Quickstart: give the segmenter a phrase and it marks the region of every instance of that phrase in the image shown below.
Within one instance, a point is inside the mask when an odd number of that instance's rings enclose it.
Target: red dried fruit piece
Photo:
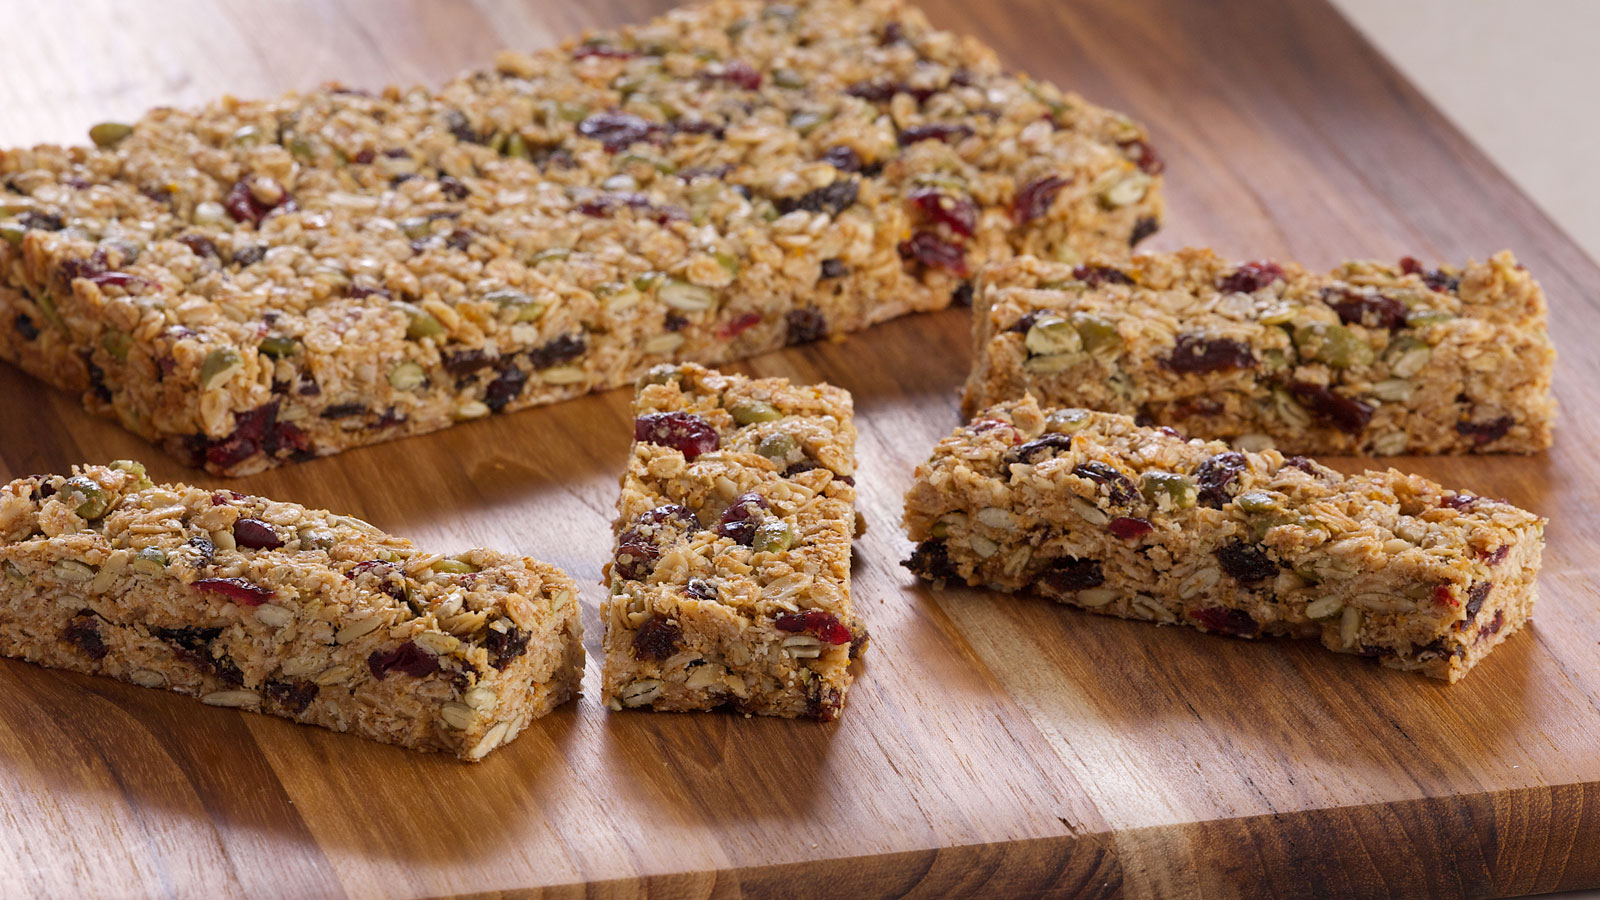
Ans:
[[[1130,285],[1134,284],[1134,280],[1124,272],[1116,267],[1097,264],[1083,264],[1074,267],[1072,274],[1074,279],[1085,282],[1088,286],[1095,287],[1104,284],[1117,284]]]
[[[1420,276],[1426,285],[1433,291],[1443,293],[1452,293],[1459,289],[1460,277],[1450,275],[1438,269],[1428,270],[1414,257],[1407,256],[1402,258],[1399,263],[1401,271],[1405,274],[1414,274]]]
[[[63,631],[63,638],[93,660],[100,660],[109,654],[110,648],[106,645],[100,631],[98,619],[89,611],[79,612]]]
[[[247,176],[234,183],[223,200],[223,207],[235,221],[242,223],[248,222],[257,226],[273,211],[280,208],[293,210],[294,206],[293,198],[285,190],[277,202],[269,204],[259,200],[252,188],[253,177]]]
[[[821,610],[813,609],[794,613],[780,614],[774,622],[779,630],[791,633],[807,633],[828,644],[837,645],[851,642],[853,634],[834,614]]]
[[[952,196],[933,188],[918,188],[909,195],[909,199],[915,209],[930,221],[946,225],[954,232],[964,237],[971,237],[976,229],[978,213],[975,205],[969,198]]]
[[[1485,422],[1474,422],[1466,421],[1458,422],[1456,426],[1458,433],[1472,438],[1476,446],[1491,443],[1504,437],[1515,423],[1514,417],[1507,415]]]
[[[249,517],[239,518],[234,524],[233,532],[237,545],[251,549],[276,549],[282,546],[283,542],[271,525],[261,520]]]
[[[1359,324],[1372,328],[1381,328],[1393,331],[1405,327],[1408,309],[1403,302],[1390,297],[1375,293],[1354,293],[1348,290],[1330,289],[1324,291],[1324,300],[1338,315],[1343,324]]]
[[[254,410],[237,414],[235,431],[229,437],[205,444],[204,456],[207,462],[218,469],[228,469],[260,452],[270,433],[275,432],[277,423],[278,402],[274,401]]]
[[[202,592],[217,593],[248,606],[258,606],[272,599],[276,595],[273,590],[256,585],[246,579],[238,577],[200,579],[193,582],[191,587]]]
[[[693,512],[679,504],[667,504],[650,510],[640,515],[629,528],[618,537],[618,546],[614,556],[613,571],[626,580],[639,580],[649,576],[664,544],[678,532],[699,529],[699,521]]]
[[[1472,586],[1468,593],[1465,607],[1466,621],[1469,625],[1475,621],[1493,586],[1492,582],[1487,581],[1478,583]]]
[[[675,653],[682,638],[682,628],[676,621],[652,615],[639,626],[632,642],[633,653],[636,659],[666,660]]]
[[[1505,615],[1504,610],[1497,610],[1494,617],[1488,625],[1484,626],[1480,633],[1480,639],[1485,635],[1493,635],[1498,633],[1504,625],[1505,621]]]
[[[964,278],[969,277],[971,273],[964,248],[954,243],[945,240],[930,232],[917,232],[910,240],[901,242],[898,249],[902,257],[911,258],[930,268],[944,269]]]
[[[1260,631],[1260,625],[1245,611],[1217,606],[1212,606],[1189,611],[1188,616],[1207,631],[1243,637],[1256,637]]]
[[[1483,498],[1472,495],[1460,494],[1453,495],[1442,497],[1440,501],[1440,506],[1458,510],[1466,510],[1470,508]]]
[[[649,413],[635,419],[634,440],[670,447],[682,453],[687,460],[692,460],[704,453],[718,449],[720,445],[719,434],[709,422],[692,414],[680,412]]]
[[[1357,435],[1362,433],[1375,413],[1375,407],[1367,402],[1343,396],[1327,386],[1304,382],[1296,382],[1290,385],[1290,390],[1298,401],[1309,409],[1314,416],[1346,433]]]
[[[1208,338],[1194,334],[1181,334],[1177,338],[1172,356],[1161,363],[1176,373],[1206,373],[1231,370],[1256,368],[1258,363],[1249,346],[1236,340],[1225,338]]]
[[[763,515],[763,511],[769,508],[767,501],[759,494],[754,492],[748,492],[738,496],[722,514],[715,529],[717,535],[730,539],[741,545],[750,546]]]
[[[367,662],[372,675],[379,680],[383,680],[389,672],[396,670],[417,678],[425,677],[439,670],[440,666],[437,656],[420,647],[411,641],[407,641],[390,651],[376,651],[369,655]]]
[[[1216,549],[1215,554],[1223,571],[1244,585],[1254,584],[1277,575],[1279,567],[1260,547],[1246,544],[1241,541],[1235,541]]]
[[[1218,290],[1225,293],[1252,293],[1278,281],[1285,279],[1285,273],[1279,264],[1268,261],[1255,261],[1245,263],[1218,281]]]
[[[582,120],[577,127],[578,133],[584,136],[599,140],[607,151],[615,153],[637,142],[649,139],[661,129],[660,125],[631,114],[613,111],[593,114]]]
[[[1502,563],[1508,556],[1511,548],[1510,545],[1502,545],[1492,552],[1485,551],[1478,554],[1480,558],[1490,567],[1495,567]]]
[[[1438,605],[1454,607],[1460,606],[1460,601],[1455,597],[1451,584],[1445,583],[1434,586],[1431,596],[1432,602]]]
[[[1070,178],[1052,174],[1032,180],[1019,189],[1012,201],[1011,214],[1016,224],[1023,225],[1047,214],[1061,190],[1072,182]]]
[[[732,338],[758,324],[761,320],[760,314],[752,312],[740,314],[717,326],[715,333],[717,337],[724,339]]]
[[[745,90],[754,91],[759,89],[762,83],[762,74],[751,64],[742,60],[735,59],[722,63],[719,68],[715,66],[702,73],[708,78],[729,82]]]
[[[898,138],[900,146],[907,146],[925,140],[937,140],[947,143],[960,140],[972,135],[974,131],[969,125],[958,123],[927,123],[906,128],[901,131]]]
[[[1111,520],[1108,524],[1108,529],[1114,536],[1124,540],[1132,540],[1143,536],[1153,531],[1153,524],[1146,519],[1137,517],[1118,517]]]
[[[1120,144],[1129,159],[1133,160],[1140,169],[1150,175],[1160,174],[1164,169],[1164,162],[1149,143],[1142,139],[1134,139]]]

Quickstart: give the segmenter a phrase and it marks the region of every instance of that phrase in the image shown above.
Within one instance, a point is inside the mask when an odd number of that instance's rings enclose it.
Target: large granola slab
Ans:
[[[1233,451],[1224,443],[1182,439],[1169,429],[1140,427],[1131,417],[1076,409],[1044,409],[1032,397],[992,407],[939,443],[906,496],[905,525],[917,548],[907,565],[923,578],[1034,592],[1094,612],[1249,638],[1272,635],[1315,639],[1331,650],[1374,658],[1384,665],[1455,682],[1530,618],[1536,595],[1545,520],[1507,503],[1457,491],[1392,469],[1347,476],[1301,457]]]
[[[252,710],[419,750],[446,751],[473,762],[516,737],[527,724],[576,695],[584,663],[577,595],[572,579],[549,565],[480,548],[453,556],[425,552],[356,518],[238,493],[151,483],[137,462],[76,468],[73,474],[22,478],[0,488],[0,655],[195,696],[207,704]]]
[[[1123,413],[1196,436],[1230,441],[1243,450],[1273,447],[1287,453],[1350,454],[1532,453],[1549,447],[1556,405],[1550,390],[1555,353],[1547,332],[1545,298],[1536,281],[1508,252],[1461,268],[1426,269],[1410,257],[1397,266],[1351,261],[1322,276],[1291,263],[1225,261],[1206,249],[1068,265],[1020,257],[983,270],[975,293],[974,364],[964,400],[968,412],[1031,392],[1048,406],[1076,406]]]
[[[868,640],[850,597],[851,540],[856,529],[852,400],[847,392],[829,385],[795,385],[779,378],[751,379],[690,365],[652,369],[641,384],[635,403],[635,436],[618,504],[616,549],[606,571],[603,701],[617,709],[698,710],[729,706],[743,713],[833,720],[839,715],[853,679],[849,666]]]
[[[730,360],[951,303],[978,264],[1022,252],[1062,258],[1121,251],[1158,227],[1160,163],[1137,124],[1043,83],[1005,73],[993,53],[975,41],[932,29],[921,14],[896,0],[818,0],[793,6],[722,0],[530,55],[511,53],[438,89],[328,90],[270,100],[225,99],[194,112],[159,108],[132,125],[96,125],[93,147],[35,147],[0,154],[0,355],[195,465],[231,475],[625,384],[657,362]]]

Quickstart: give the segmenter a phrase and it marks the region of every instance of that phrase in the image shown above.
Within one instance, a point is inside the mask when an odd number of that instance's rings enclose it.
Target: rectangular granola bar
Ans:
[[[1168,429],[1140,427],[1128,416],[1075,409],[1045,410],[1029,397],[988,409],[938,445],[906,496],[905,527],[917,547],[907,566],[919,576],[1013,591],[1026,589],[1090,611],[1250,638],[1267,635],[1318,639],[1330,650],[1376,658],[1385,665],[1454,682],[1529,619],[1536,596],[1544,519],[1506,503],[1459,492],[1392,470],[1346,476],[1301,457],[1234,451],[1223,443],[1181,439]]]
[[[71,476],[35,476],[12,481],[0,491],[0,655],[195,696],[207,704],[252,710],[419,750],[450,752],[465,760],[478,760],[577,692],[584,660],[576,590],[571,578],[549,565],[480,548],[451,557],[423,551],[358,519],[230,491],[213,492],[186,485],[152,485],[139,463],[77,467]]]
[[[1272,447],[1286,453],[1351,454],[1532,453],[1549,447],[1555,406],[1550,384],[1555,354],[1547,335],[1545,299],[1538,283],[1506,252],[1459,269],[1426,270],[1409,257],[1396,266],[1351,261],[1322,276],[1290,263],[1228,263],[1206,249],[1139,256],[1124,262],[1092,261],[1076,266],[1019,258],[983,270],[975,290],[974,366],[964,394],[969,412],[1031,392],[1047,406],[1076,406],[1121,413],[1252,451]]]
[[[603,701],[615,709],[700,710],[729,705],[742,713],[833,720],[838,716],[851,683],[850,662],[866,644],[867,634],[855,613],[850,594],[851,541],[856,529],[852,403],[847,391],[828,385],[799,386],[780,378],[749,379],[690,364],[655,368],[642,380],[635,403],[635,436],[618,503],[616,551],[606,570]]]
[[[196,466],[231,475],[621,385],[661,361],[726,361],[951,303],[976,264],[1022,251],[1049,256],[1121,251],[1158,227],[1161,165],[1137,124],[1048,85],[1005,73],[989,48],[931,28],[919,12],[895,0],[817,0],[792,6],[721,0],[529,55],[511,53],[438,89],[326,90],[263,101],[224,100],[195,111],[158,109],[131,126],[105,122],[90,131],[97,146],[0,151],[0,355]]]

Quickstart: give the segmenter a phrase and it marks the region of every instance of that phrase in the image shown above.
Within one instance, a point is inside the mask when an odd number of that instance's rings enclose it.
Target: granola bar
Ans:
[[[964,394],[968,413],[1030,391],[1048,406],[1078,406],[1139,416],[1141,420],[1252,450],[1274,447],[1286,453],[1349,454],[1532,453],[1549,447],[1555,406],[1550,387],[1555,354],[1547,335],[1545,298],[1537,283],[1507,252],[1465,267],[1428,270],[1409,257],[1396,266],[1367,262],[1348,262],[1323,276],[1291,263],[1228,263],[1206,249],[1137,256],[1130,262],[1091,261],[1075,266],[1018,258],[984,270],[975,291],[975,363]]]
[[[1544,519],[1504,502],[1443,489],[1432,481],[1391,470],[1346,476],[1302,457],[1236,451],[1217,441],[1184,440],[1169,429],[1140,427],[1128,416],[1075,409],[1042,409],[1033,397],[992,407],[939,443],[929,461],[919,467],[906,500],[905,527],[917,547],[907,566],[933,581],[952,580],[1013,592],[1026,589],[1089,611],[1248,638],[1270,635],[1317,639],[1330,650],[1371,657],[1388,666],[1454,682],[1529,619],[1536,596]]]
[[[742,713],[834,720],[852,681],[849,665],[868,640],[850,598],[851,541],[856,527],[853,478],[855,433],[850,394],[830,385],[798,386],[780,378],[748,379],[687,364],[655,368],[642,380],[635,403],[635,438],[619,498],[615,552],[605,571],[603,700],[614,709],[700,710],[729,705]]]
[[[0,151],[0,355],[196,466],[233,475],[628,383],[652,365],[671,360],[726,361],[950,304],[976,264],[1021,251],[1055,257],[1124,250],[1158,225],[1161,164],[1137,124],[1043,83],[1006,74],[989,48],[938,30],[899,0],[816,0],[794,6],[719,0],[534,54],[511,53],[436,90],[391,88],[376,94],[336,88],[257,102],[227,98],[194,112],[160,108],[132,125],[101,123],[90,132],[97,146]]]
[[[544,563],[481,549],[451,556],[425,552],[356,518],[228,491],[151,483],[137,462],[75,468],[71,476],[35,476],[12,481],[0,491],[0,655],[199,697],[206,704],[257,711],[419,750],[446,751],[473,762],[515,737],[530,722],[571,698],[578,689],[584,659],[575,584],[564,573]]]

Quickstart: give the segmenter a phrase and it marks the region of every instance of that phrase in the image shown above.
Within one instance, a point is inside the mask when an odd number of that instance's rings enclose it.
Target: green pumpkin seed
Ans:
[[[758,399],[740,403],[728,409],[736,423],[743,426],[776,420],[782,417],[781,413],[770,404]]]
[[[484,295],[482,299],[498,305],[504,309],[510,309],[515,311],[514,322],[529,322],[538,320],[545,313],[544,305],[536,301],[528,295],[519,291],[507,289],[492,291]]]
[[[89,128],[89,137],[98,148],[106,149],[115,146],[133,133],[134,128],[128,124],[115,122],[101,122]]]
[[[1316,360],[1336,368],[1369,365],[1373,360],[1374,354],[1370,345],[1345,326],[1331,323],[1314,322],[1296,327],[1293,338],[1294,344],[1303,357]]]
[[[693,312],[710,309],[714,303],[714,296],[709,288],[674,279],[668,278],[662,283],[657,292],[658,298],[668,306],[682,311]]]
[[[258,347],[260,353],[276,359],[289,357],[296,354],[300,348],[300,342],[290,337],[273,335],[265,338],[261,341]]]
[[[130,336],[124,332],[114,329],[107,329],[102,335],[101,344],[108,354],[120,362],[126,361],[131,342]]]
[[[1273,494],[1263,491],[1247,491],[1235,497],[1234,502],[1239,509],[1248,513],[1263,513],[1275,511],[1281,508],[1281,503]]]
[[[1180,474],[1158,471],[1145,473],[1141,478],[1140,490],[1146,501],[1154,504],[1161,509],[1175,508],[1180,509],[1193,507],[1197,500],[1197,488],[1190,479]]]
[[[1072,313],[1071,320],[1081,339],[1084,348],[1091,353],[1120,347],[1122,340],[1116,325],[1110,320],[1082,311]]]
[[[152,576],[159,576],[165,573],[168,565],[168,558],[165,552],[157,548],[147,547],[139,551],[134,557],[130,564],[135,571]]]
[[[436,318],[421,308],[410,304],[403,304],[402,308],[406,311],[409,317],[407,332],[407,338],[414,340],[419,340],[430,337],[439,337],[445,334],[446,330]]]
[[[14,221],[0,222],[0,237],[13,247],[20,246],[28,230],[26,226]]]
[[[1091,415],[1087,410],[1075,408],[1051,410],[1046,417],[1046,431],[1067,434],[1076,433],[1088,425]]]
[[[447,558],[434,562],[430,567],[432,571],[447,574],[470,574],[479,571],[478,567],[461,560]]]
[[[1083,341],[1078,331],[1071,322],[1061,316],[1045,315],[1038,317],[1029,328],[1025,336],[1025,345],[1031,354],[1041,356],[1061,354],[1075,354],[1083,350]]]
[[[402,391],[410,391],[421,387],[426,381],[426,375],[422,366],[416,363],[408,362],[399,364],[391,370],[388,379],[394,389]]]
[[[755,449],[758,454],[769,459],[780,462],[785,460],[798,449],[797,443],[792,436],[782,433],[776,433],[764,437]]]
[[[769,522],[758,527],[752,541],[752,549],[757,552],[780,552],[790,548],[794,540],[794,534],[788,523],[778,522]]]
[[[531,267],[547,260],[561,260],[569,258],[572,254],[572,250],[568,248],[552,247],[537,252],[530,257],[528,263]]]
[[[208,390],[223,382],[242,369],[243,363],[241,356],[231,348],[220,348],[209,352],[202,365],[199,378],[202,389]]]
[[[85,476],[75,476],[66,480],[61,490],[61,495],[64,501],[75,505],[75,511],[81,517],[87,520],[99,519],[109,509],[110,501],[103,489],[97,482]]]

